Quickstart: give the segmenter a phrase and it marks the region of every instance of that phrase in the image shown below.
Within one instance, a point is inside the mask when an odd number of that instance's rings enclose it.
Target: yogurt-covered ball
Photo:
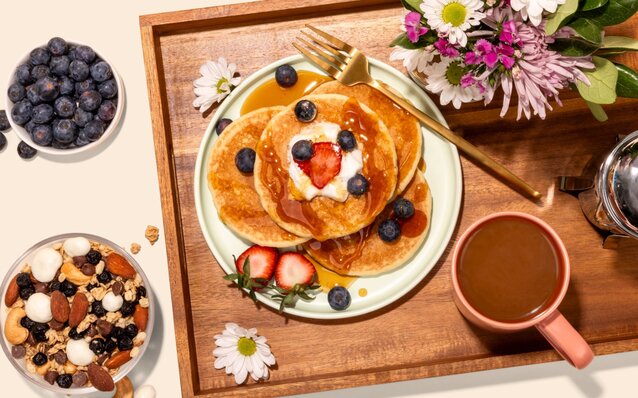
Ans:
[[[119,310],[122,306],[124,301],[122,295],[115,295],[112,291],[108,291],[102,300],[102,304],[103,308],[110,312],[115,312]]]
[[[79,256],[84,256],[90,251],[91,247],[89,240],[83,237],[77,237],[73,238],[70,238],[64,241],[63,247],[65,252],[72,257]]]
[[[28,317],[32,320],[39,323],[46,323],[52,320],[51,304],[51,300],[49,296],[43,293],[35,293],[30,296],[26,302],[25,307],[25,311]]]
[[[149,385],[144,385],[135,390],[134,395],[137,398],[155,398],[156,396],[156,391],[153,386]]]
[[[94,361],[95,355],[91,350],[88,342],[83,339],[75,340],[72,339],[67,342],[66,351],[67,357],[70,362],[77,366],[86,366]]]
[[[55,277],[59,269],[63,262],[63,258],[59,252],[49,247],[46,247],[39,250],[34,257],[31,266],[31,271],[34,277],[40,282],[46,283],[52,281]]]

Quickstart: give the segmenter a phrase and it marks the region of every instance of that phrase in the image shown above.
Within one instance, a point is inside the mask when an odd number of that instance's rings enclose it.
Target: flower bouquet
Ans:
[[[624,65],[611,61],[609,57],[627,51],[638,51],[638,40],[627,37],[605,35],[604,27],[621,23],[638,11],[638,0],[401,0],[407,11],[402,27],[404,31],[391,44],[394,48],[390,60],[401,60],[408,71],[422,80],[427,90],[440,96],[441,106],[451,102],[457,110],[464,103],[479,101],[489,104],[502,89],[503,98],[501,117],[506,114],[512,97],[516,95],[518,99],[517,120],[523,115],[529,119],[534,115],[545,118],[552,98],[560,105],[559,90],[569,87],[578,91],[598,120],[603,121],[607,118],[601,105],[614,103],[617,97],[638,98],[638,73]]]

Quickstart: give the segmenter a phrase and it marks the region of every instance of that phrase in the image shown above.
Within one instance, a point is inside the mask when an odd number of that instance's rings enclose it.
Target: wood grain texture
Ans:
[[[442,110],[449,123],[469,140],[543,192],[545,198],[539,205],[528,201],[463,159],[465,186],[462,211],[456,231],[443,256],[429,276],[399,302],[377,312],[353,319],[336,321],[312,321],[296,318],[285,318],[264,307],[259,308],[222,280],[223,274],[203,239],[194,207],[193,175],[198,146],[211,117],[210,112],[202,116],[191,104],[194,98],[192,83],[202,62],[222,56],[236,63],[244,77],[275,60],[296,53],[290,44],[304,23],[312,23],[344,39],[373,57],[386,61],[391,50],[387,45],[397,33],[402,11],[397,0],[276,0],[140,17],[167,245],[181,381],[184,396],[277,396],[552,361],[560,359],[534,329],[510,335],[496,335],[477,329],[465,322],[453,304],[449,271],[451,250],[458,234],[483,215],[505,210],[524,211],[543,218],[557,230],[567,246],[572,263],[571,287],[560,309],[591,344],[598,355],[638,349],[638,307],[633,305],[638,288],[638,248],[627,247],[614,251],[601,249],[601,237],[586,221],[575,198],[558,191],[554,177],[565,174],[578,175],[592,157],[614,145],[614,135],[638,130],[638,101],[621,99],[614,106],[606,106],[611,121],[601,124],[595,121],[580,98],[569,92],[562,96],[564,104],[548,116],[547,120],[515,121],[515,107],[502,119],[498,100],[485,109],[481,103],[469,104],[458,110],[444,106]],[[268,382],[235,386],[233,378],[213,368],[214,336],[230,321],[256,329],[267,337],[278,362]],[[614,29],[614,34],[634,35],[638,28],[638,17]],[[626,55],[621,61],[638,67],[636,55]]]

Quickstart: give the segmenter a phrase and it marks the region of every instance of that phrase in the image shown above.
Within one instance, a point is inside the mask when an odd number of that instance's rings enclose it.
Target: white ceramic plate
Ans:
[[[326,294],[321,293],[311,302],[298,300],[294,308],[287,308],[286,312],[293,315],[316,319],[333,319],[353,317],[374,311],[390,304],[405,295],[421,281],[432,269],[445,249],[456,225],[462,193],[462,175],[458,154],[455,147],[423,127],[424,155],[427,166],[426,175],[433,197],[433,211],[430,230],[424,244],[410,261],[391,272],[376,276],[358,278],[349,289],[353,301],[346,311],[334,311],[328,304]],[[207,164],[216,136],[214,129],[217,119],[224,117],[236,120],[240,115],[240,108],[251,91],[273,76],[277,66],[287,63],[300,70],[320,71],[301,56],[296,55],[278,61],[265,67],[251,75],[227,97],[217,110],[207,129],[201,143],[195,167],[194,193],[197,213],[204,237],[218,262],[227,274],[235,271],[232,255],[237,256],[250,246],[250,242],[241,239],[222,223],[219,218],[208,187],[207,176]],[[425,93],[408,78],[393,68],[381,62],[370,59],[370,71],[372,76],[387,83],[421,109],[442,123],[447,124],[438,109]],[[257,294],[258,299],[267,306],[278,309],[279,303],[262,294]],[[368,293],[364,298],[357,293],[361,287],[367,289]],[[245,305],[253,305],[248,300]]]

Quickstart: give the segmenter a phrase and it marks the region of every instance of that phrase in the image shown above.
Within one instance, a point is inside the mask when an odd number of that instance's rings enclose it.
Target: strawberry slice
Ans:
[[[313,155],[310,160],[302,161],[296,161],[303,172],[309,176],[313,185],[319,189],[325,187],[340,172],[342,155],[339,145],[329,142],[318,142],[313,144]]]
[[[316,274],[316,269],[306,257],[300,253],[292,252],[286,252],[281,255],[278,262],[275,271],[275,280],[278,287],[287,291],[291,291],[297,285],[308,285],[313,282]]]
[[[275,267],[277,263],[278,254],[279,254],[276,248],[253,245],[241,254],[237,259],[235,263],[238,274],[244,274],[244,268],[247,259],[249,264],[249,274],[252,279],[261,279],[270,280],[275,270]]]

